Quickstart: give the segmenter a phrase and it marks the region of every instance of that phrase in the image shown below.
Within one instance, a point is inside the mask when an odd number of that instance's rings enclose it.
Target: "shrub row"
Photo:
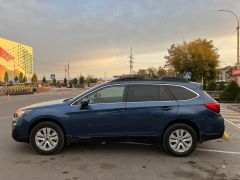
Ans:
[[[0,89],[1,93],[0,91],[0,94],[7,95],[18,95],[31,94],[33,93],[33,89],[32,87],[16,86],[11,86],[9,87],[4,87]]]

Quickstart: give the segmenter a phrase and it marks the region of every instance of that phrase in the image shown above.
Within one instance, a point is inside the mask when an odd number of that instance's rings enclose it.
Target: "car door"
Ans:
[[[146,136],[157,135],[161,132],[164,125],[168,121],[169,121],[175,117],[178,107],[177,103],[169,93],[165,87],[161,85],[139,84],[129,85],[127,94],[126,111],[126,135],[131,136]]]
[[[78,105],[72,106],[70,118],[70,123],[71,129],[73,136],[119,136],[123,135],[124,129],[124,119],[125,103],[123,100],[125,89],[125,85],[116,85],[112,86],[109,86],[101,88],[91,93],[84,97],[79,101]],[[80,109],[80,103],[82,99],[90,101],[86,109]]]

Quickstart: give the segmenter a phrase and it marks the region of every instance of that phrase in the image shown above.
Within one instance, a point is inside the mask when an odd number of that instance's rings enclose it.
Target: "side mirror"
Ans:
[[[87,109],[89,102],[88,100],[85,100],[81,101],[80,109],[82,110],[83,109]]]

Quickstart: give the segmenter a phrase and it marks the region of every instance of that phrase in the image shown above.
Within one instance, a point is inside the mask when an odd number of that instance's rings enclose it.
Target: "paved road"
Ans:
[[[76,180],[80,179],[103,180],[142,179],[146,180],[167,179],[240,179],[240,128],[238,119],[240,112],[236,112],[228,109],[226,105],[222,105],[223,109],[222,113],[226,119],[226,130],[231,138],[227,141],[222,139],[211,141],[198,145],[198,149],[191,155],[187,157],[181,158],[172,157],[164,153],[162,149],[155,146],[124,143],[96,144],[93,143],[83,144],[78,143],[65,148],[60,154],[53,156],[43,156],[36,154],[28,144],[14,142],[11,137],[11,116],[16,109],[34,103],[49,100],[69,97],[78,93],[78,91],[69,91],[65,93],[60,92],[11,97],[10,99],[4,97],[0,97],[0,180],[16,180],[14,179],[35,180],[55,179],[62,180]]]

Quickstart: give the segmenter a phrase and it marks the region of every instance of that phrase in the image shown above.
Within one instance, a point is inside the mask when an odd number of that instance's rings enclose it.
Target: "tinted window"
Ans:
[[[160,101],[170,101],[175,100],[173,98],[169,93],[166,88],[162,85],[160,87]]]
[[[95,93],[90,94],[87,98],[88,98],[90,104],[103,103],[110,103],[121,102],[123,101],[124,91],[125,87],[123,86],[113,86],[111,87],[107,87],[94,92]]]
[[[130,85],[128,90],[127,101],[129,102],[133,102],[150,101],[159,101],[159,86],[155,85]]]
[[[197,96],[198,95],[193,92],[185,88],[178,86],[172,86],[168,85],[167,87],[173,95],[177,100],[186,100],[191,99],[197,97]]]

